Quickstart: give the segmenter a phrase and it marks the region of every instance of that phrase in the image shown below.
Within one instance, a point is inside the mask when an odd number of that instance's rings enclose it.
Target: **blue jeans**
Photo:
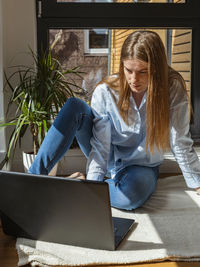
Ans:
[[[87,158],[91,150],[90,140],[92,136],[93,118],[93,114],[91,108],[83,101],[77,98],[70,98],[64,105],[53,124],[49,130],[40,148],[36,158],[29,170],[29,173],[40,174],[48,174],[55,164],[62,158],[69,148],[75,136],[76,137],[78,144]],[[152,167],[136,166],[135,165],[126,167],[117,173],[114,179],[107,179],[104,181],[108,183],[109,187],[111,206],[122,209],[130,210],[141,206],[151,195],[154,191],[156,186],[158,174],[158,167]]]

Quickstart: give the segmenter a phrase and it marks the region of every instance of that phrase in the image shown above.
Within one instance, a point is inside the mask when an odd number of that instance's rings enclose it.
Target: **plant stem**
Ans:
[[[38,126],[32,123],[31,125],[30,123],[30,127],[33,138],[34,153],[34,155],[36,155],[39,149],[38,136]]]

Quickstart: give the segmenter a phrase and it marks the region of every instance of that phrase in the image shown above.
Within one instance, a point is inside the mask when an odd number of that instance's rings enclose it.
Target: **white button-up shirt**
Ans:
[[[136,165],[152,167],[160,165],[164,159],[163,154],[155,148],[153,154],[146,150],[146,100],[147,94],[145,94],[139,107],[137,107],[133,97],[130,98],[130,105],[129,122],[127,126],[120,114],[116,104],[118,100],[118,94],[115,90],[111,89],[105,83],[97,86],[92,96],[91,105],[94,115],[93,136],[91,140],[92,149],[89,155],[87,165],[87,179],[102,181],[105,176],[113,178],[119,170],[127,166]],[[188,102],[186,92],[181,86],[179,82],[175,80],[170,90],[170,143],[172,151],[183,173],[185,179],[188,186],[192,188],[200,187],[200,163],[197,155],[192,146],[193,142],[190,137],[189,126]]]

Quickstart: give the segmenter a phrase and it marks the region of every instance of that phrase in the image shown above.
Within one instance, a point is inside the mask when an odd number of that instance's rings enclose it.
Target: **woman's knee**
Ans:
[[[86,113],[91,112],[91,109],[85,101],[79,98],[74,97],[71,97],[66,101],[65,105],[66,105],[70,106],[70,110],[71,109],[75,112],[79,112]]]
[[[125,187],[127,183],[129,188],[132,188],[132,190],[139,193],[140,194],[144,193],[153,192],[155,189],[157,182],[159,170],[158,167],[135,166],[134,166],[129,166],[131,167],[127,167],[127,178],[125,182]]]
[[[71,115],[75,115],[78,111],[79,114],[81,112],[85,103],[80,99],[75,97],[70,97],[66,102],[61,110],[61,111],[71,113]]]
[[[65,104],[66,105],[70,105],[72,107],[76,107],[78,103],[79,104],[81,101],[82,103],[82,100],[76,97],[71,97],[69,98],[68,98]]]
[[[124,193],[124,197],[121,201],[116,204],[115,203],[115,207],[122,209],[128,210],[132,210],[140,207],[148,200],[151,195],[152,195],[153,191],[149,191],[143,190],[137,191],[137,189],[136,189],[130,194],[129,192],[129,195],[126,195],[126,193]]]
[[[70,97],[65,103],[61,110],[60,110],[59,114],[61,113],[65,113],[65,112],[74,114],[78,111],[79,112],[83,112],[81,111],[87,109],[88,106],[86,102],[85,102],[79,98],[74,97]]]
[[[128,199],[123,199],[123,201],[116,203],[111,203],[111,206],[119,209],[128,210],[133,210],[137,208],[141,207],[144,202],[145,201],[143,201],[140,199],[139,198],[136,202],[135,197],[134,199],[126,198]]]
[[[67,125],[65,126],[67,127],[70,121],[73,121],[74,123],[78,123],[82,114],[90,114],[91,112],[91,110],[89,106],[82,100],[78,98],[72,97],[68,99],[58,114],[58,115],[55,121],[54,122],[54,126],[57,128],[63,127],[63,124]]]
[[[59,112],[57,117],[54,123],[56,124],[61,121],[63,122],[63,118],[64,119],[69,116],[73,116],[75,113],[78,101],[77,100],[75,97],[72,97],[68,99],[63,106]]]
[[[120,193],[121,197],[120,201],[117,201],[118,208],[129,210],[135,209],[143,205],[149,198],[155,190],[157,182],[158,170],[158,169],[151,168],[145,167],[131,166],[126,168],[125,167],[125,171],[123,171],[121,179],[118,178],[118,181],[116,185],[119,188],[116,192]]]
[[[130,196],[125,195],[125,193],[124,192],[124,197],[119,201],[111,201],[111,206],[115,207],[116,208],[127,210],[132,210],[136,209],[140,207],[149,199],[153,192],[153,191],[144,192],[144,190],[141,194],[141,191],[139,192],[138,193],[136,189],[133,193],[128,195]]]

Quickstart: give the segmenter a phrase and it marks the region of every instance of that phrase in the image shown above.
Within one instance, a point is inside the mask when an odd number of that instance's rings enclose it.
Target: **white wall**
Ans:
[[[4,103],[4,110],[6,110],[8,97],[5,93],[2,97],[2,78],[3,80],[2,72],[3,68],[8,74],[8,67],[12,65],[19,64],[30,64],[31,57],[27,57],[28,47],[29,45],[35,52],[36,48],[36,25],[35,4],[35,0],[0,0],[0,107],[0,118],[2,117],[3,107],[3,101]],[[20,166],[21,158],[21,154],[18,150],[13,163],[13,167],[15,170],[23,168]],[[5,144],[3,132],[1,130],[0,135],[0,155],[5,149]],[[29,147],[30,140],[24,143],[24,147]],[[6,140],[8,135],[6,131]]]
[[[4,100],[3,93],[3,48],[2,44],[3,40],[3,34],[2,17],[2,1],[0,1],[0,120],[3,120],[4,108],[4,103],[3,98]],[[0,129],[0,162],[2,161],[5,154],[5,149],[6,151],[5,144],[5,133],[4,129]]]

